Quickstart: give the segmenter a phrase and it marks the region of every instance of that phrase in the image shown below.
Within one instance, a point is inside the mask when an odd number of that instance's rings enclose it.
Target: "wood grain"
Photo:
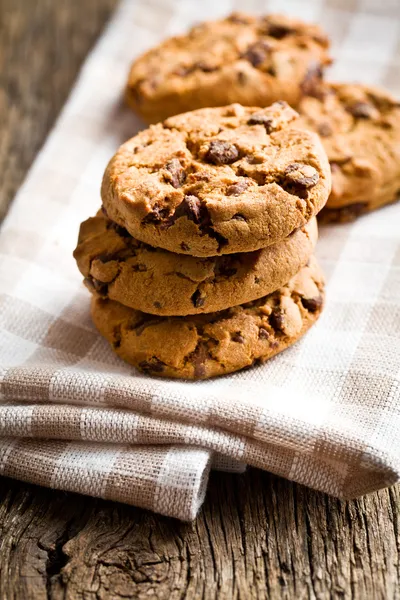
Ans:
[[[80,599],[97,600],[136,598],[156,598],[172,600],[180,598],[228,599],[237,598],[304,599],[400,599],[400,486],[351,502],[342,502],[256,470],[251,470],[243,475],[213,474],[205,504],[198,519],[192,524],[185,524],[130,507],[71,494],[56,492],[0,478],[0,600]],[[67,96],[82,61],[115,4],[115,0],[0,0],[0,212],[4,213]]]

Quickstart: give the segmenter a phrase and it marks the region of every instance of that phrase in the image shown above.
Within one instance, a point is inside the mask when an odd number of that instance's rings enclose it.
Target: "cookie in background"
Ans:
[[[278,100],[284,100],[295,106],[304,93],[310,93],[321,81],[325,67],[331,63],[328,38],[319,26],[281,15],[253,16],[242,13],[235,13],[221,20],[202,23],[192,28],[187,34],[169,38],[137,59],[132,65],[126,88],[126,98],[129,105],[147,122],[154,123],[176,114],[204,107],[224,106],[236,102],[246,106],[266,106]]]

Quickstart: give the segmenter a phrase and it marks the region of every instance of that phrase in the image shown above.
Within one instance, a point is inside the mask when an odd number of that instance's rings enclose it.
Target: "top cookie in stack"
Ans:
[[[104,175],[102,189],[103,211],[82,225],[75,256],[88,288],[93,293],[92,312],[94,323],[120,356],[146,373],[170,377],[203,378],[229,373],[271,357],[296,341],[318,319],[323,303],[323,277],[312,255],[316,239],[315,215],[325,204],[331,186],[329,162],[317,135],[296,127],[297,114],[284,102],[278,102],[267,108],[249,108],[236,104],[224,107],[201,109],[170,118],[141,132],[122,146],[111,160]]]
[[[272,15],[257,17],[241,13],[236,13],[222,20],[203,23],[191,29],[188,34],[168,39],[155,48],[147,52],[132,65],[126,90],[126,98],[131,107],[148,122],[154,123],[176,114],[203,107],[222,106],[237,102],[247,106],[267,106],[278,100],[284,100],[295,106],[304,94],[311,94],[322,78],[323,70],[331,61],[328,53],[329,41],[320,27],[280,15]]]
[[[109,218],[142,242],[178,253],[201,257],[253,251],[283,240],[297,228],[304,226],[324,205],[330,190],[330,170],[326,155],[317,135],[297,128],[293,123],[298,114],[285,103],[279,102],[265,109],[243,107],[237,104],[226,107],[201,109],[173,117],[142,132],[124,144],[110,161],[103,179],[102,192],[103,205]]]

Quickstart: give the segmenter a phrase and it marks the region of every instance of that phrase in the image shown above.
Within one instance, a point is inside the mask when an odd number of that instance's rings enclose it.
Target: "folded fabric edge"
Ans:
[[[171,445],[159,446],[135,446],[56,440],[40,440],[13,438],[0,438],[0,475],[51,488],[70,492],[74,492],[132,505],[185,521],[192,521],[196,516],[205,498],[213,453],[201,448]]]

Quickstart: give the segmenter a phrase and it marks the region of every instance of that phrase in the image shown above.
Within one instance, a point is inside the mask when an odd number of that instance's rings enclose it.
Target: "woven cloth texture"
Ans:
[[[80,222],[95,213],[100,204],[99,187],[105,164],[119,145],[143,126],[120,100],[131,59],[166,36],[183,31],[193,22],[219,17],[241,8],[241,2],[228,0],[128,0],[122,3],[87,61],[63,111],[12,206],[0,236],[0,474],[43,485],[129,503],[183,519],[194,519],[205,495],[209,467],[241,472],[247,463],[339,497],[350,498],[395,483],[400,474],[400,205],[391,205],[350,225],[322,228],[317,253],[328,279],[326,308],[319,322],[302,341],[262,366],[211,381],[194,383],[152,379],[120,361],[90,323],[88,296],[72,257]],[[383,84],[400,96],[400,7],[397,0],[317,0],[259,1],[247,1],[245,9],[256,13],[281,11],[320,23],[332,36],[335,62],[329,75],[331,79]]]

